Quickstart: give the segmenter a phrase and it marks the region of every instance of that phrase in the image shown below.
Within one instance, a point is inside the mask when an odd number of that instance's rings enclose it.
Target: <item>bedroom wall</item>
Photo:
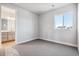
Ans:
[[[20,8],[19,8],[17,12],[18,12],[17,17],[16,23],[16,27],[17,41],[15,42],[25,42],[39,38],[37,36],[37,22],[38,16],[32,13],[27,11]]]
[[[0,31],[1,29],[1,7],[0,9]],[[0,32],[0,46],[1,44],[1,30]],[[0,4],[0,6],[1,6],[1,5]]]
[[[79,2],[77,5],[78,10],[77,8],[77,13],[78,11],[77,15],[78,18],[76,19],[78,19],[77,24],[78,29],[77,27],[78,32],[77,30],[78,38],[77,36],[78,39],[78,43],[77,41],[78,45],[78,52],[79,50]]]
[[[1,5],[11,8],[16,9],[16,32],[15,36],[16,44],[22,43],[25,42],[39,38],[38,37],[38,20],[37,22],[38,18],[38,15],[29,11],[22,8],[13,4],[7,3],[9,4],[7,4],[3,3],[5,4],[0,4]]]
[[[73,4],[60,8],[47,12],[40,15],[40,39],[42,39],[50,41],[59,43],[69,45],[71,46],[75,46],[76,48],[77,44],[76,31],[77,31],[76,28],[76,5],[74,4]],[[74,14],[73,27],[73,29],[71,30],[57,30],[55,29],[54,16],[56,13],[63,12],[67,10],[73,10]]]

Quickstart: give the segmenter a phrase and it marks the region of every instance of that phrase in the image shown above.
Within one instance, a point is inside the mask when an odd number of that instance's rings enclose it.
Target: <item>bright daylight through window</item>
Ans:
[[[63,13],[57,14],[55,16],[55,28],[58,29],[72,29],[73,21],[73,15],[72,11],[68,11]]]

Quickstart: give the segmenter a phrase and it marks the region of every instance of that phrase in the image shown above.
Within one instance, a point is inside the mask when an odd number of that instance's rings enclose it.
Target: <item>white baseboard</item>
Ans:
[[[57,43],[69,46],[76,47],[77,47],[77,45],[64,42],[65,43],[63,43],[59,41],[52,40],[43,38],[40,38],[40,39],[48,41]]]
[[[59,42],[61,41],[52,40],[44,38],[40,38],[40,39],[48,41],[57,43],[69,46],[76,47],[77,47],[77,45],[64,42],[65,43]],[[32,38],[30,39],[25,41],[17,42],[16,43],[16,44],[20,44],[34,40],[39,38]]]
[[[16,42],[16,44],[20,44],[31,41],[36,39],[38,38],[32,38],[24,41],[18,42]]]

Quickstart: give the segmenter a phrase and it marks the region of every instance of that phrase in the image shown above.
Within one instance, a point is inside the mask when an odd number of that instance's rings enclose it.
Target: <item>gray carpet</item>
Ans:
[[[50,42],[42,40],[34,40],[27,43],[25,43],[18,45],[17,44],[14,48],[18,51],[21,56],[78,56],[79,55],[78,52],[77,48],[73,47],[70,47],[65,45],[59,44],[52,42]]]
[[[2,47],[0,47],[0,56],[5,56],[5,49]]]

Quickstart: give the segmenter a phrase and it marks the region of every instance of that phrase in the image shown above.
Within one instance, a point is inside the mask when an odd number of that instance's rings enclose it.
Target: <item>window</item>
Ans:
[[[55,28],[58,29],[72,29],[73,19],[73,15],[71,11],[69,12],[63,12],[65,13],[55,15]]]

